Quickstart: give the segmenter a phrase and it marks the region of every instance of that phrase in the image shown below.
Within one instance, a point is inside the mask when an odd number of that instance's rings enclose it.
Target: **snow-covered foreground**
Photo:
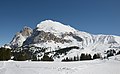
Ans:
[[[28,61],[21,62],[9,61],[5,62],[1,61],[0,64],[0,74],[120,74],[120,55],[114,57],[112,57],[108,60],[97,60],[87,61],[71,62],[26,62]]]

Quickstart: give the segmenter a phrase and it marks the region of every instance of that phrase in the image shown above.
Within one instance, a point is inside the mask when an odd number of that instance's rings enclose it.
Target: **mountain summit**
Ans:
[[[57,33],[61,33],[70,32],[74,32],[75,30],[75,29],[67,25],[62,25],[64,24],[54,21],[50,20],[46,20],[37,25],[38,30],[41,31],[42,30],[46,32]]]

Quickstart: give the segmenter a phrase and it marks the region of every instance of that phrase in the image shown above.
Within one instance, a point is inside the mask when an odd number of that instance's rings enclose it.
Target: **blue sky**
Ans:
[[[32,28],[35,28],[38,23],[44,20],[49,19],[53,20],[58,21],[64,24],[67,24],[79,30],[88,32],[94,34],[110,34],[119,35],[120,37],[120,0],[0,0],[0,45],[2,45],[11,41],[14,36],[16,32],[20,31],[24,26],[28,26]]]

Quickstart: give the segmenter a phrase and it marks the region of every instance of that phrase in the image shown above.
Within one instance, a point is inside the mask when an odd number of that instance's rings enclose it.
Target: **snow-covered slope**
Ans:
[[[38,30],[41,31],[50,32],[56,34],[56,33],[59,34],[68,32],[72,32],[76,31],[76,30],[68,25],[69,26],[64,25],[61,23],[54,21],[50,20],[46,20],[37,25]]]

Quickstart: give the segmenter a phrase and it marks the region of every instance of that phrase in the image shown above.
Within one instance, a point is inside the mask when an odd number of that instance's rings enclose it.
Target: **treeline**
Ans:
[[[0,61],[6,61],[10,60],[19,61],[24,61],[28,60],[33,61],[54,61],[52,57],[50,57],[47,55],[42,55],[44,56],[40,59],[38,59],[36,54],[32,52],[31,52],[28,50],[21,50],[17,51],[19,50],[16,51],[15,49],[12,49],[0,48]]]
[[[47,56],[50,54],[46,54],[44,53],[41,57],[40,55],[40,59],[37,55],[36,52],[32,53],[34,52],[29,50],[29,49],[26,50],[24,49],[25,50],[21,49],[23,50],[18,49],[20,50],[13,49],[15,50],[12,49],[0,48],[0,61],[14,60],[15,61],[24,61],[28,60],[33,61],[54,61],[54,57],[58,57],[56,56],[63,54],[61,53],[66,53],[67,55],[67,52],[71,50],[73,48],[79,49],[76,47],[71,47],[69,48],[63,48],[67,50],[66,51],[62,50],[57,50],[56,53],[60,53],[59,54],[55,56],[56,55],[51,56]],[[62,60],[63,61],[79,61],[88,60],[92,60],[102,58],[100,53],[97,53],[93,55],[85,53],[81,53],[81,55],[75,56],[73,58],[69,58],[67,57]],[[108,58],[108,57],[120,54],[120,51],[118,51],[116,52],[115,50],[111,49],[112,50],[108,50],[104,53],[107,54],[106,58]]]

